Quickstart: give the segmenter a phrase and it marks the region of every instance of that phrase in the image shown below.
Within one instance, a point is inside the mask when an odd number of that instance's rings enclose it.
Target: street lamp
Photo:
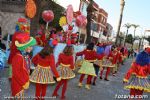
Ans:
[[[120,12],[120,16],[118,26],[116,39],[115,43],[117,44],[118,43],[118,39],[120,31],[121,24],[122,22],[123,12],[125,4],[125,1],[124,0],[120,0],[120,5],[121,7]]]

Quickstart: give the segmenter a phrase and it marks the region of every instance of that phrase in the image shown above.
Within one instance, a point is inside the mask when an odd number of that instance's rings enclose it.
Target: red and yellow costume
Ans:
[[[20,93],[24,91],[23,90],[28,88],[29,84],[29,74],[27,68],[27,64],[24,58],[21,54],[20,52],[16,52],[16,53],[12,60],[12,80],[11,84],[12,96],[19,96]]]
[[[137,80],[137,81],[141,81],[141,84],[137,84],[139,83],[137,82],[138,83],[134,82],[129,85],[125,86],[125,88],[132,89],[132,88],[135,89],[143,90],[147,92],[150,92],[150,84],[147,79],[149,77],[147,77],[150,73],[150,65],[146,65],[142,67],[134,62],[133,62],[130,69],[128,71],[126,75],[125,76],[124,81],[128,82],[130,77],[132,76],[133,78],[135,76]],[[148,85],[149,83],[149,87]]]
[[[130,95],[142,95],[144,91],[145,92],[150,92],[150,79],[149,81],[148,77],[150,74],[150,62],[149,64],[150,60],[148,53],[146,58],[145,54],[143,57],[144,52],[143,52],[139,54],[138,55],[135,61],[135,63],[134,61],[131,65],[131,67],[125,75],[124,79],[123,81],[128,83],[126,85],[125,83],[125,88],[128,89],[130,89]],[[142,55],[142,57],[139,56]]]
[[[12,38],[12,42],[10,48],[10,54],[8,59],[9,69],[9,78],[11,78],[12,74],[12,65],[11,67],[12,63],[12,60],[16,53],[17,52],[18,52],[17,48],[15,44],[16,38],[17,40],[17,35],[20,34],[29,34],[29,29],[30,29],[28,24],[27,19],[23,18],[19,18],[16,24],[16,31],[13,36]]]
[[[10,54],[8,60],[8,64],[10,65],[9,68],[9,78],[13,77],[12,76],[12,60],[16,53],[17,52],[18,52],[16,45],[15,46],[16,36],[19,34],[21,34],[21,32],[15,32],[12,38],[12,42],[10,48]]]
[[[81,73],[81,75],[79,81],[79,86],[82,86],[82,82],[86,74],[87,75],[88,75],[86,88],[89,89],[91,88],[89,87],[91,83],[91,80],[93,76],[96,76],[95,71],[93,64],[96,60],[100,58],[101,60],[101,57],[95,52],[97,51],[91,50],[86,50],[88,49],[84,50],[81,52],[76,53],[76,56],[83,56],[84,54],[84,60],[82,65],[79,71],[77,72]]]
[[[54,73],[55,77],[59,78],[59,75],[56,69],[55,64],[54,56],[51,53],[51,55],[44,58],[42,58],[38,53],[37,55],[33,57],[32,61],[33,63],[36,67],[34,71],[33,72],[30,77],[30,81],[36,83],[36,97],[44,97],[46,94],[47,84],[50,84],[55,83],[54,78],[53,80],[53,75]],[[53,74],[51,72],[52,70]]]
[[[18,97],[18,98],[22,99],[22,98],[24,95],[24,90],[28,88],[29,86],[29,74],[28,70],[29,66],[30,66],[28,61],[26,61],[26,60],[21,52],[27,52],[27,50],[29,54],[31,48],[28,48],[36,44],[36,40],[32,37],[29,36],[29,34],[26,34],[29,32],[28,27],[29,26],[23,25],[22,25],[24,21],[26,24],[26,20],[25,18],[21,18],[17,20],[22,23],[18,23],[17,27],[16,25],[16,30],[21,32],[16,32],[13,37],[12,45],[11,50],[12,50],[11,53],[9,60],[9,63],[13,64],[12,65],[12,79],[11,86],[12,96]],[[27,30],[23,28],[26,28],[27,26]]]
[[[72,70],[74,70],[74,63],[73,56],[72,55],[68,56],[63,53],[62,52],[59,56],[57,66],[60,65],[61,69],[60,67],[61,71],[60,70],[61,75],[61,79],[62,79],[57,85],[53,93],[53,96],[57,96],[58,95],[57,92],[62,85],[63,85],[62,90],[62,98],[66,97],[65,96],[65,91],[66,93],[68,79],[74,78],[75,76],[75,75]]]
[[[111,61],[112,66],[116,67],[117,59],[117,52],[115,51],[111,51],[107,57],[107,59]],[[107,69],[105,77],[105,80],[108,80],[108,76],[110,72],[110,68],[112,68],[108,66]],[[103,76],[104,67],[101,71],[100,75],[100,79],[102,79],[102,74]]]

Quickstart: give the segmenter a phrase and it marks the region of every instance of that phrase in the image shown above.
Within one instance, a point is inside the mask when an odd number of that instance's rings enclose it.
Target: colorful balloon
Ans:
[[[73,17],[73,9],[72,5],[69,5],[67,8],[66,13],[67,23],[70,24],[72,23]]]
[[[45,10],[44,12],[43,10],[42,17],[45,22],[50,22],[54,19],[54,15],[53,11],[49,10]]]
[[[79,27],[85,27],[87,23],[87,20],[85,16],[82,15],[78,15],[80,16],[77,16],[76,21],[76,25]]]
[[[36,5],[34,1],[32,0],[27,0],[25,8],[25,12],[26,14],[29,18],[33,18],[35,16],[36,12]]]
[[[61,27],[67,24],[67,21],[65,16],[62,16],[59,21],[59,24]]]

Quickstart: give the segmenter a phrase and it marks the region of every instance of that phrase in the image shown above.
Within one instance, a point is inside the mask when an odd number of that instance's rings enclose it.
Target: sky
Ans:
[[[122,32],[126,32],[126,28],[122,26],[127,23],[129,23],[139,25],[141,26],[138,29],[137,27],[136,36],[140,36],[144,34],[144,30],[150,29],[150,8],[149,3],[150,5],[150,0],[125,0],[125,5],[123,15],[123,17],[121,29]],[[104,9],[108,14],[108,18],[107,22],[111,24],[112,25],[115,32],[117,31],[118,21],[119,23],[120,9],[120,0],[94,0],[99,6],[99,7]],[[66,5],[72,4],[73,6],[74,11],[77,11],[79,8],[80,0],[57,0],[58,3],[66,8],[68,6]],[[129,29],[129,34],[133,34],[134,27],[133,29],[133,27]],[[150,35],[150,33],[146,32],[146,35]]]

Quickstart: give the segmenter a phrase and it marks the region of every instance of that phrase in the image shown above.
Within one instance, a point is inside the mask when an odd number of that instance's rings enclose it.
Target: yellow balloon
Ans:
[[[59,24],[61,27],[67,24],[67,21],[65,16],[64,16],[60,18],[59,23]]]

